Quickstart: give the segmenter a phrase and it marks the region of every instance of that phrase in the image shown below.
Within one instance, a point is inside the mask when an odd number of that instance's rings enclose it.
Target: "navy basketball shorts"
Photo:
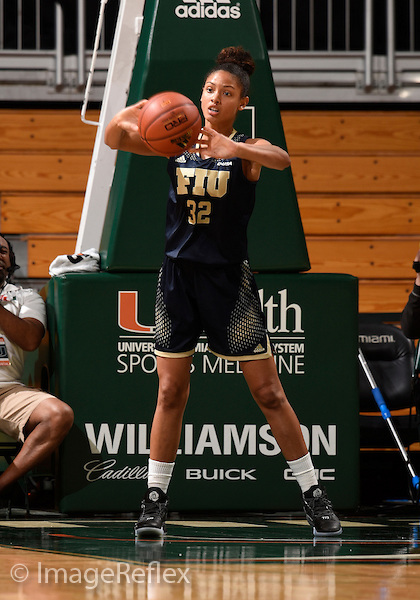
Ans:
[[[155,313],[156,332],[155,337],[155,354],[164,357],[185,357],[193,355],[200,336],[205,333],[207,337],[209,350],[216,355],[229,360],[251,360],[267,358],[272,354],[255,279],[247,261],[237,264],[221,266],[206,265],[189,261],[175,260],[165,257],[158,279]]]

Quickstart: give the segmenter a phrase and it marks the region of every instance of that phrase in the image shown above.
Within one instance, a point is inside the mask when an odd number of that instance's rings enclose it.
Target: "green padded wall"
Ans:
[[[143,24],[129,94],[128,105],[168,88],[189,96],[198,106],[205,75],[214,64],[214,60],[221,48],[231,45],[242,45],[253,54],[257,67],[251,83],[250,104],[255,107],[256,135],[286,148],[279,108],[258,11],[254,0],[206,3],[182,0],[147,0]],[[117,159],[115,175],[110,195],[101,244],[102,269],[113,272],[154,271],[158,269],[162,259],[164,240],[165,211],[169,179],[166,173],[166,159],[158,157],[141,157],[119,152]],[[291,168],[279,173],[264,168],[257,190],[257,204],[250,226],[250,248],[251,266],[257,271],[306,271],[310,266],[293,181]],[[252,110],[245,110],[236,123],[236,128],[250,134],[253,115]]]
[[[154,305],[156,273],[93,273],[55,277],[49,282],[47,304],[50,327],[51,391],[74,408],[75,424],[60,448],[59,475],[59,508],[65,512],[136,511],[146,486],[149,432],[155,406],[158,381],[153,346]],[[358,503],[359,453],[358,368],[357,357],[357,280],[349,275],[296,274],[259,274],[257,280],[280,378],[300,420],[319,475],[337,509],[356,508]],[[301,510],[299,486],[291,478],[286,464],[235,363],[217,358],[206,351],[206,339],[201,339],[194,357],[190,398],[185,415],[181,443],[170,491],[171,510]],[[87,306],[86,298],[97,300],[91,311]]]

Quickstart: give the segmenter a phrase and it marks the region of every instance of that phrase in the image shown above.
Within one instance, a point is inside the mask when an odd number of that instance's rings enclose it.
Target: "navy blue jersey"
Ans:
[[[181,155],[169,159],[167,168],[171,183],[167,209],[165,254],[172,259],[184,259],[202,263],[218,265],[243,262],[247,257],[247,227],[254,207],[256,182],[251,182],[245,177],[242,167],[242,159],[236,158],[228,159],[202,158],[197,154],[186,152]],[[235,132],[232,139],[237,142],[245,142],[248,136]]]

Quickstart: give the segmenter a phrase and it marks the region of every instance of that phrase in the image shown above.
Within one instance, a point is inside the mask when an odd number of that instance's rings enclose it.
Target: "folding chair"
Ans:
[[[363,322],[359,324],[360,398],[360,439],[362,452],[383,451],[382,464],[378,466],[378,473],[390,460],[390,450],[399,450],[410,476],[410,491],[413,500],[418,500],[418,477],[409,457],[408,448],[419,439],[415,421],[416,415],[413,393],[414,343],[406,337],[398,327],[389,324],[376,322]],[[397,478],[391,468],[384,477],[397,482]]]

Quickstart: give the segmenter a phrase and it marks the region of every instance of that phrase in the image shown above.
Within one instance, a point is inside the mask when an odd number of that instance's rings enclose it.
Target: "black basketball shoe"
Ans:
[[[166,520],[168,509],[168,496],[159,488],[149,488],[146,493],[144,498],[141,503],[141,510],[139,518],[134,528],[136,538],[153,539],[159,539],[163,538],[166,532]]]
[[[316,536],[336,536],[342,533],[341,523],[333,511],[331,503],[327,496],[325,490],[316,485],[313,486],[303,494],[303,505],[306,517],[309,523],[313,528],[313,534]]]

